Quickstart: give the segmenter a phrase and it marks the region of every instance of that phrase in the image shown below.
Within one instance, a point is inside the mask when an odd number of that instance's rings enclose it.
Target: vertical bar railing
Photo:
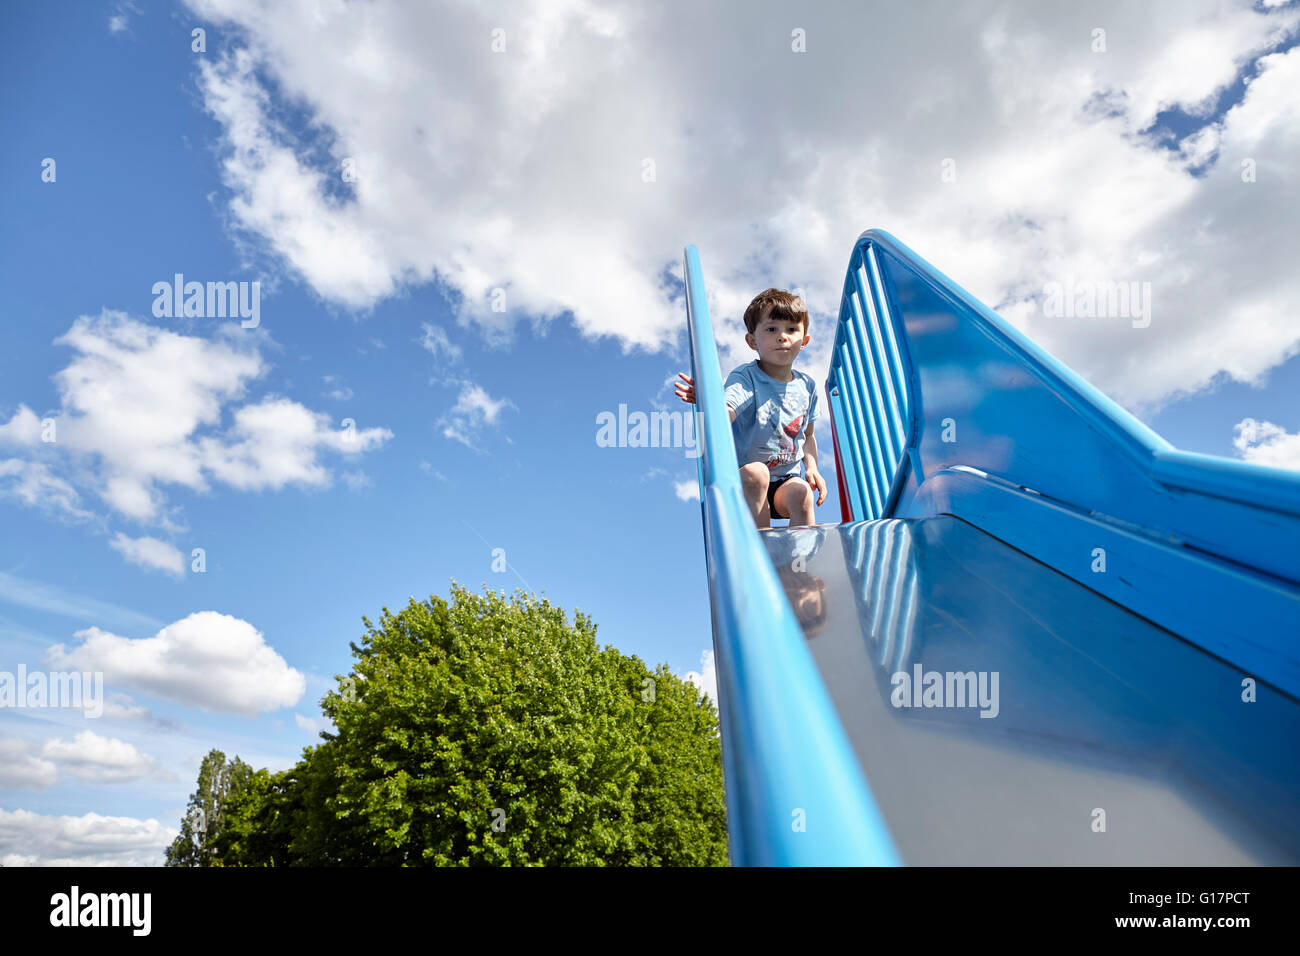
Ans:
[[[839,473],[842,499],[848,502],[852,513],[844,515],[845,520],[889,518],[914,436],[907,364],[898,344],[903,334],[894,327],[895,319],[871,242],[861,239],[853,251],[846,276],[827,385],[831,410],[833,437],[839,457],[850,465]]]

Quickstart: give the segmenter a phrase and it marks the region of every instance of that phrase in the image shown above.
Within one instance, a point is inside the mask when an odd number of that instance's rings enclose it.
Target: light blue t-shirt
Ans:
[[[725,397],[727,406],[737,411],[732,427],[739,465],[762,461],[768,466],[771,478],[800,474],[807,426],[820,416],[817,388],[811,376],[795,369],[791,382],[780,382],[761,371],[756,360],[734,369],[726,380]]]

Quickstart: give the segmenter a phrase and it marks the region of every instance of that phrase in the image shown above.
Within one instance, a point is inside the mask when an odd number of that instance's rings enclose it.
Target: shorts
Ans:
[[[770,481],[767,496],[770,516],[778,518],[789,519],[789,515],[777,512],[774,500],[775,493],[780,486],[790,479],[803,477],[798,473],[793,473],[788,475],[772,478]]]

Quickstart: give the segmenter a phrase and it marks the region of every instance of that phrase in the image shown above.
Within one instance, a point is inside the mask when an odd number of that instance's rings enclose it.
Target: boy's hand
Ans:
[[[825,501],[827,493],[827,484],[817,469],[814,468],[810,469],[806,469],[806,479],[809,485],[819,493],[815,503],[818,507]]]
[[[681,400],[687,403],[695,404],[695,389],[693,379],[684,373],[679,373],[679,378],[683,380],[674,383],[674,388],[676,393]]]

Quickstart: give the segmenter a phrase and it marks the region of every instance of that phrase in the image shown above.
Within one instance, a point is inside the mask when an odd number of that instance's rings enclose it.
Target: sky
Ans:
[[[102,672],[105,704],[97,717],[72,707],[0,707],[0,864],[157,864],[178,828],[202,758],[212,747],[274,771],[292,765],[325,727],[317,702],[348,669],[362,620],[450,588],[525,590],[595,619],[600,641],[715,690],[694,449],[608,447],[597,439],[602,415],[681,410],[670,383],[688,364],[681,280],[682,247],[699,246],[724,372],[749,359],[740,318],[751,297],[770,286],[799,290],[810,306],[812,341],[797,365],[824,381],[844,270],[858,234],[886,228],[1180,448],[1300,468],[1300,271],[1294,267],[1300,204],[1300,3],[1099,3],[395,3],[122,2],[6,5],[0,13],[0,282],[5,292],[0,391],[0,672]],[[1047,306],[1051,284],[1131,282],[1150,291],[1146,319],[1062,315]],[[840,520],[833,494],[817,520]],[[186,315],[184,283],[202,284]]]

